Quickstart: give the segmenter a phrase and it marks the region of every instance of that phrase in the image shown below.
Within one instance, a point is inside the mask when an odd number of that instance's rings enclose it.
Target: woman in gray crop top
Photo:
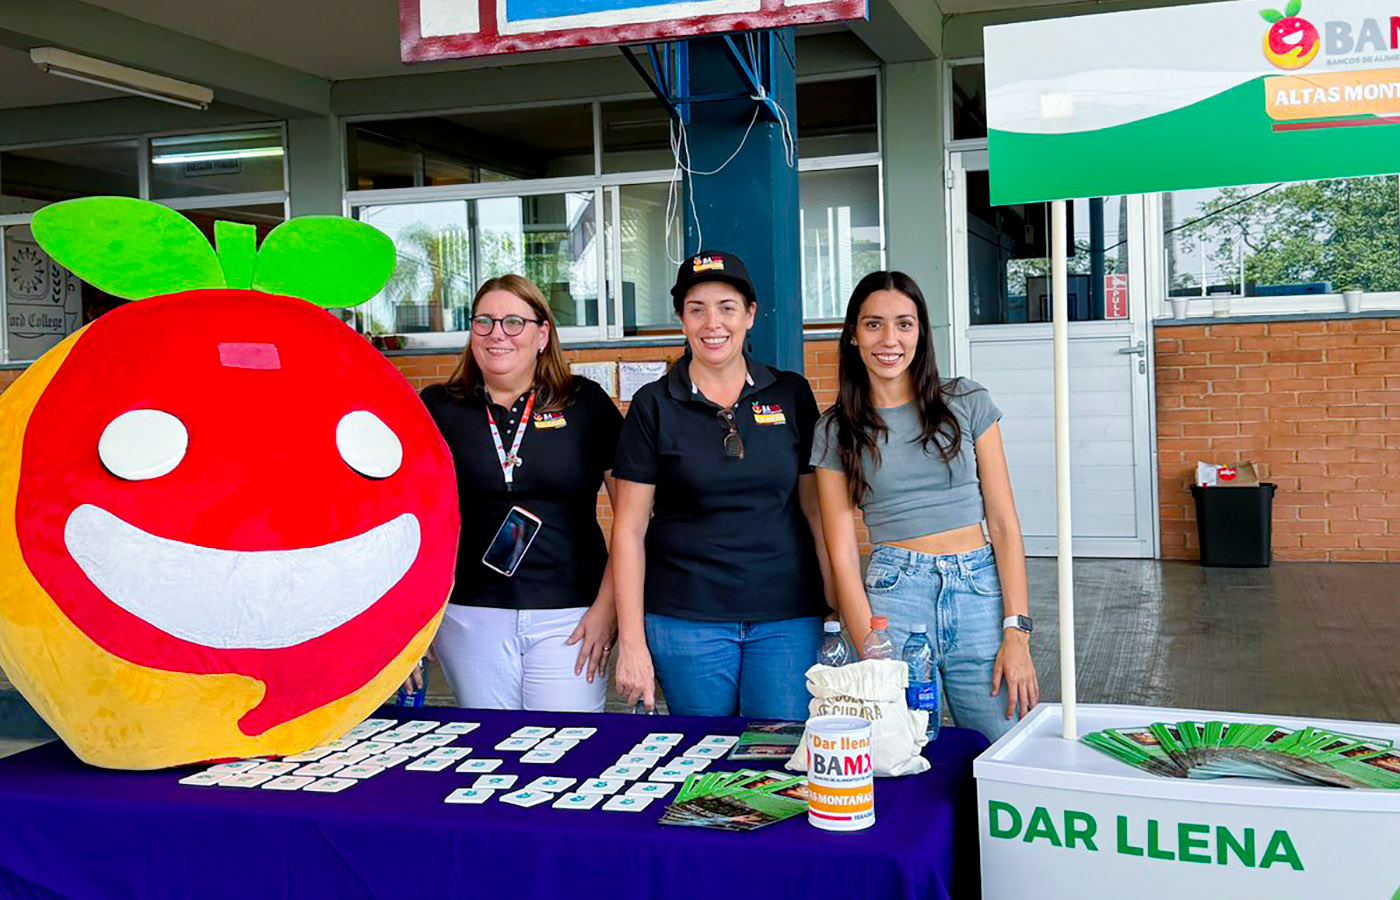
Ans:
[[[897,653],[915,625],[926,624],[937,662],[935,674],[956,725],[974,728],[995,740],[1039,701],[1038,682],[1029,651],[1030,627],[1024,550],[998,422],[1001,415],[985,388],[969,380],[939,378],[925,303],[916,282],[901,272],[874,272],[860,281],[849,302],[840,341],[838,401],[817,423],[812,449],[825,539],[841,614],[859,649],[871,628],[871,615],[887,617]],[[854,513],[859,505],[875,546],[862,583]]]

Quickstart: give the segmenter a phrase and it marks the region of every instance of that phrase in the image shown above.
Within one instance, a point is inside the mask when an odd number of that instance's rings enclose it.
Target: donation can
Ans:
[[[854,716],[826,715],[810,718],[807,723],[809,822],[818,828],[836,831],[852,831],[867,828],[874,823],[873,769],[871,752],[872,728],[867,720]]]

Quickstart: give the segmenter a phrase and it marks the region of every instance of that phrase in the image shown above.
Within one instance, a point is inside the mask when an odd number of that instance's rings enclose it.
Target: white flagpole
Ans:
[[[1068,319],[1066,207],[1062,199],[1051,204],[1051,272],[1053,335],[1055,466],[1057,513],[1058,600],[1063,738],[1077,740],[1076,682],[1074,624],[1069,412]]]

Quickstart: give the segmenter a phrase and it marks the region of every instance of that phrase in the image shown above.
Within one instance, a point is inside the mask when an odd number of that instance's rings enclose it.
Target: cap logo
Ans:
[[[706,256],[698,256],[692,259],[692,272],[697,273],[705,271],[725,271],[724,261],[722,257]]]

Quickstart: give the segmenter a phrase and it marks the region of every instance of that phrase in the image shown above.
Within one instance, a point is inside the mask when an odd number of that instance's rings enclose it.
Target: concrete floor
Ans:
[[[1075,569],[1076,632],[1080,702],[1115,703],[1394,722],[1400,721],[1400,565],[1355,563],[1277,563],[1266,569],[1206,569],[1190,562],[1079,559]],[[1045,701],[1060,698],[1056,561],[1034,558],[1029,565],[1032,613],[1038,626],[1032,645]],[[453,700],[439,671],[430,672],[430,703],[451,705]],[[0,734],[0,757],[36,744],[17,732]],[[607,704],[611,712],[624,710],[614,693]],[[12,690],[0,678],[0,691]]]

